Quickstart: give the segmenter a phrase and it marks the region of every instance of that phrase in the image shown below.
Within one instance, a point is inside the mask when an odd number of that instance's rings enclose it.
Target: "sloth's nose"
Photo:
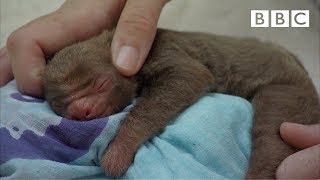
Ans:
[[[71,103],[68,108],[68,113],[71,118],[77,120],[88,120],[93,119],[95,115],[94,114],[93,110],[91,106],[78,100]]]

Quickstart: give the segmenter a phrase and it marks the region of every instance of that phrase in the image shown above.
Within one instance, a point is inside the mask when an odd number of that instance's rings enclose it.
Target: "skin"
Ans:
[[[280,129],[280,133],[285,142],[289,144],[298,149],[304,149],[296,153],[291,155],[284,160],[277,169],[276,176],[279,179],[318,179],[320,176],[320,141],[320,124],[311,125],[307,126],[293,123],[288,123],[286,122],[281,125]],[[301,166],[297,166],[298,163]]]
[[[168,0],[89,0],[66,0],[60,8],[49,14],[36,19],[16,30],[9,37],[6,46],[0,50],[0,86],[4,86],[8,82],[14,78],[17,82],[18,88],[22,93],[33,96],[43,97],[43,86],[40,75],[45,66],[45,57],[50,56],[67,46],[77,42],[82,41],[96,35],[100,34],[104,29],[116,27],[116,30],[112,45],[113,62],[118,71],[123,75],[130,76],[136,73],[142,65],[148,53],[154,38],[156,27],[161,10]],[[121,51],[122,47],[129,47],[130,51]]]
[[[199,33],[177,32],[159,29],[156,36],[155,41],[144,65],[138,73],[130,78],[120,75],[112,64],[112,54],[104,49],[112,49],[111,42],[114,32],[105,32],[94,38],[68,47],[57,53],[49,63],[44,72],[45,96],[49,103],[57,114],[70,118],[81,120],[89,120],[93,118],[105,116],[115,113],[130,102],[134,97],[138,97],[136,105],[124,120],[116,136],[109,145],[101,161],[101,166],[109,175],[116,176],[122,175],[132,163],[135,153],[141,144],[158,132],[175,116],[208,92],[220,92],[240,96],[251,101],[254,107],[254,114],[252,155],[246,178],[275,178],[277,168],[284,159],[297,151],[282,140],[279,134],[280,125],[285,121],[307,124],[319,123],[320,115],[319,98],[308,74],[296,57],[281,47],[268,43],[263,43],[253,38],[236,38]]]

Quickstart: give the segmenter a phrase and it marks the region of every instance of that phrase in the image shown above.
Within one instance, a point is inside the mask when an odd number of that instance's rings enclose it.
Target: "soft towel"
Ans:
[[[99,166],[99,162],[107,145],[114,136],[122,120],[133,105],[128,106],[120,113],[107,117],[84,122],[69,120],[56,115],[44,100],[22,95],[17,90],[15,80],[0,89],[1,97],[0,115],[1,120],[0,127],[0,174],[2,178],[39,179],[48,178],[52,179],[89,178],[108,178]],[[121,178],[157,178],[164,179],[187,178],[195,178],[226,179],[243,178],[245,173],[250,155],[251,137],[252,108],[250,102],[238,97],[220,94],[208,94],[182,113],[160,133],[142,145],[136,155],[133,163],[128,170]]]

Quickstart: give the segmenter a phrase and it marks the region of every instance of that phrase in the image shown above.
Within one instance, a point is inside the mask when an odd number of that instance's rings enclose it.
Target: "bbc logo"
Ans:
[[[270,27],[271,24],[271,27],[309,27],[309,10],[269,10],[251,10],[251,27]]]

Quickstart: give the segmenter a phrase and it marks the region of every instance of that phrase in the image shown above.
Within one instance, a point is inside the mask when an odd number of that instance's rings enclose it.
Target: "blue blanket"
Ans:
[[[132,105],[123,110],[123,112],[107,117],[85,122],[72,121],[55,115],[44,100],[21,95],[16,89],[16,83],[12,81],[0,90],[1,94],[0,115],[1,120],[0,127],[0,176],[8,179],[17,178],[24,179],[45,178],[56,179],[61,178],[65,179],[76,178],[108,178],[99,167],[100,159],[105,149],[114,136],[122,120],[130,109]],[[201,178],[226,179],[243,178],[250,154],[251,139],[250,134],[252,114],[251,104],[242,98],[219,94],[208,94],[186,110],[167,126],[162,133],[155,136],[141,146],[136,155],[133,163],[122,178],[159,178],[163,179],[186,178]]]

